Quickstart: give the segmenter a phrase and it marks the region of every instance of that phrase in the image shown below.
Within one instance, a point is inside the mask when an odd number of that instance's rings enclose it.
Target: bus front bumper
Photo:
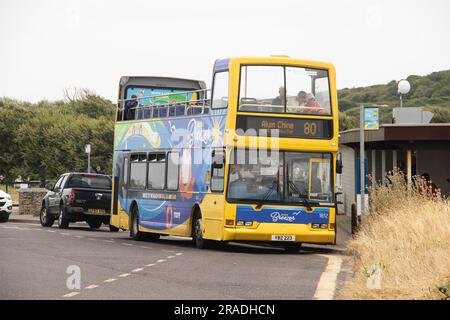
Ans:
[[[311,229],[309,225],[303,224],[290,224],[268,223],[261,223],[254,227],[224,227],[223,240],[226,241],[258,241],[269,242],[274,241],[273,236],[287,235],[288,236],[295,236],[295,242],[305,243],[326,244],[335,244],[335,230],[323,229]]]

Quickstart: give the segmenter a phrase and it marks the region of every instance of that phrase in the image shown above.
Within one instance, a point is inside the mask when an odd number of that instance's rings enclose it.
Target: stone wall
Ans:
[[[24,214],[28,215],[39,216],[41,208],[42,201],[48,190],[41,188],[28,188],[24,189],[19,189],[19,215],[24,215]]]

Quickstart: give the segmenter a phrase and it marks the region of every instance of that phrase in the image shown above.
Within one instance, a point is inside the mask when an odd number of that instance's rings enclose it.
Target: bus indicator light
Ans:
[[[234,220],[230,219],[227,219],[225,224],[228,226],[233,226],[234,224]]]

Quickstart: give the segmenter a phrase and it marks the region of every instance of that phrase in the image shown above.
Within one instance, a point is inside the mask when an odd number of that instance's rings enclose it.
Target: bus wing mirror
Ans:
[[[340,159],[336,161],[336,173],[338,174],[342,174],[343,168],[342,159],[341,161]]]

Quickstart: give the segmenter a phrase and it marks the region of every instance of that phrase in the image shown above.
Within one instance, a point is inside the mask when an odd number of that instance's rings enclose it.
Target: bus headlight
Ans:
[[[253,221],[248,221],[238,220],[236,223],[237,226],[251,226],[253,225]]]
[[[328,228],[328,224],[325,224],[313,223],[312,226],[313,229],[326,229]]]

